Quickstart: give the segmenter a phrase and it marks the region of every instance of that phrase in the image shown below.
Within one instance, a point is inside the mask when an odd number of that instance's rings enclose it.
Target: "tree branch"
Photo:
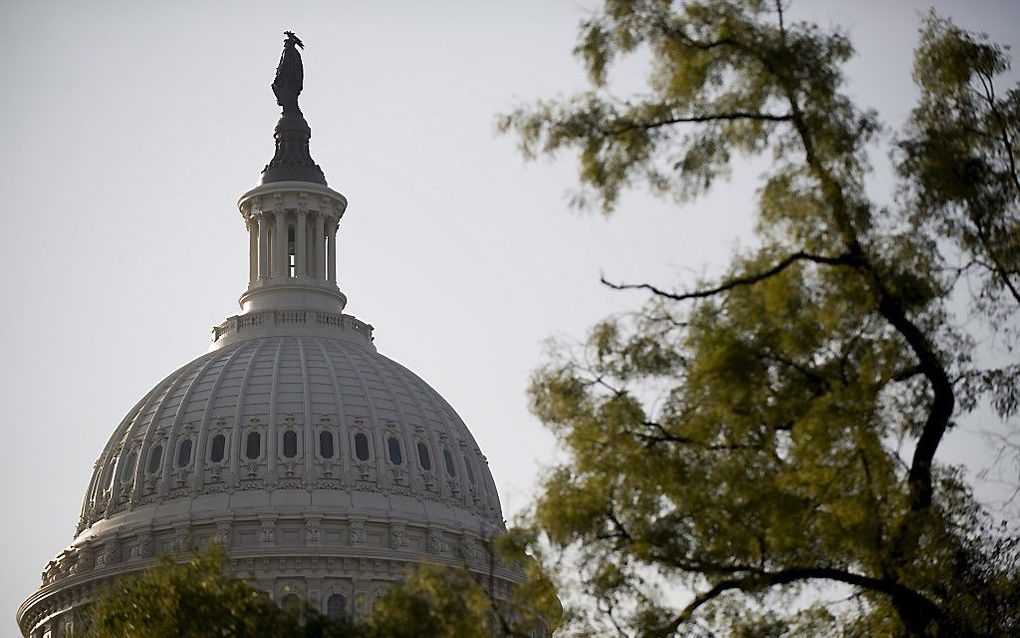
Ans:
[[[646,130],[671,125],[686,123],[707,123],[711,122],[745,120],[780,122],[791,121],[792,114],[776,114],[740,111],[727,113],[681,116],[643,122],[637,122],[620,118],[614,122],[615,127],[600,131],[607,136],[613,136],[633,130]]]
[[[886,594],[904,604],[911,604],[924,611],[931,619],[942,620],[943,614],[936,604],[921,594],[889,579],[880,579],[834,568],[822,567],[789,568],[773,572],[751,569],[749,574],[721,581],[708,590],[700,594],[672,621],[659,634],[663,636],[670,636],[701,607],[728,591],[737,590],[747,592],[800,581],[813,580],[828,580]]]
[[[772,267],[762,272],[735,278],[727,281],[715,287],[684,293],[669,292],[650,284],[621,284],[608,281],[604,276],[600,276],[601,283],[615,290],[625,290],[638,289],[647,290],[658,296],[675,301],[683,301],[709,297],[742,286],[752,285],[778,274],[793,264],[799,261],[808,261],[821,264],[832,265],[859,266],[858,260],[849,253],[835,257],[810,254],[804,251],[799,251],[786,257]]]
[[[847,260],[868,276],[879,300],[878,311],[904,339],[917,357],[920,369],[931,385],[933,396],[931,408],[915,449],[908,475],[911,512],[920,512],[930,507],[933,495],[931,471],[934,457],[951,419],[955,404],[955,397],[952,384],[934,346],[925,334],[909,317],[902,298],[893,293],[885,283],[880,272],[868,258],[852,222],[848,201],[840,183],[823,164],[817,155],[811,130],[793,88],[783,86],[794,117],[792,122],[804,148],[806,164],[819,181],[822,191],[848,251]]]

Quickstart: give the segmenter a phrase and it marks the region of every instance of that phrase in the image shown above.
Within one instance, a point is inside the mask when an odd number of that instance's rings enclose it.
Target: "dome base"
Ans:
[[[282,277],[260,280],[250,284],[248,288],[238,299],[243,312],[285,308],[301,308],[334,313],[341,312],[346,305],[347,299],[335,284],[311,277]]]
[[[244,340],[281,336],[319,337],[352,343],[375,351],[373,332],[374,327],[348,314],[324,312],[304,309],[277,309],[248,313],[231,317],[222,323],[212,328],[213,342],[209,348],[211,352]]]

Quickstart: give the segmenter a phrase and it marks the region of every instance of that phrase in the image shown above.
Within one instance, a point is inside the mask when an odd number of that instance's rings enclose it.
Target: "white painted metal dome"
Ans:
[[[167,376],[131,409],[102,450],[86,493],[74,542],[44,568],[42,587],[26,600],[17,613],[23,635],[57,638],[69,633],[81,605],[93,598],[103,582],[146,568],[158,554],[185,552],[214,540],[228,549],[228,572],[256,583],[277,601],[295,596],[329,614],[361,616],[389,583],[402,577],[408,566],[422,561],[465,565],[488,576],[498,597],[524,578],[520,568],[491,561],[485,545],[504,529],[496,490],[485,459],[464,423],[442,397],[415,374],[375,351],[371,326],[343,313],[347,301],[336,284],[337,231],[348,201],[328,186],[307,150],[311,132],[300,113],[285,113],[276,128],[276,156],[263,172],[261,183],[237,202],[249,236],[248,286],[239,299],[242,313],[214,327],[211,351]]]
[[[442,397],[412,372],[376,352],[367,336],[369,328],[350,316],[341,316],[334,329],[346,339],[305,336],[276,336],[243,340],[200,357],[171,374],[141,400],[116,429],[99,458],[85,498],[78,531],[80,540],[114,531],[172,521],[186,514],[191,521],[272,511],[280,515],[315,515],[329,519],[371,515],[412,524],[489,533],[502,524],[499,503],[487,464],[466,426]]]

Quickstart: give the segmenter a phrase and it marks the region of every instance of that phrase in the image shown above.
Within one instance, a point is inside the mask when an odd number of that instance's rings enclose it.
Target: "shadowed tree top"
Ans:
[[[296,49],[304,47],[301,41],[292,31],[285,31],[286,38],[284,42],[284,48],[276,72],[272,87],[278,103],[283,109],[283,113],[301,113],[298,104],[298,97],[303,87],[303,67],[300,52]]]

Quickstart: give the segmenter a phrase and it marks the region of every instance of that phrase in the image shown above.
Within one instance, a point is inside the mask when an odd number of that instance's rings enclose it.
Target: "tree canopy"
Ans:
[[[523,564],[530,578],[499,601],[490,594],[495,586],[485,576],[461,567],[421,564],[410,571],[402,581],[396,582],[376,601],[368,617],[326,618],[310,604],[278,606],[265,592],[246,582],[223,573],[227,553],[214,544],[188,557],[161,556],[156,563],[137,575],[121,577],[112,583],[86,609],[77,635],[87,638],[209,638],[244,636],[283,638],[456,638],[530,637],[546,634],[559,620],[559,603],[549,581],[541,577],[536,564],[523,554],[523,544],[514,536],[506,536],[490,547],[494,567],[498,555]]]
[[[243,581],[222,574],[224,552],[214,546],[179,563],[169,556],[161,556],[154,565],[139,575],[122,577],[113,582],[86,610],[85,638],[209,638],[243,636],[270,636],[282,638],[355,638],[355,634],[339,624],[323,623],[316,618],[306,623],[297,609],[282,609],[274,603],[266,593]]]
[[[525,157],[575,150],[584,196],[577,201],[613,214],[625,189],[640,183],[684,203],[709,191],[740,156],[766,155],[772,162],[757,191],[757,247],[735,254],[724,277],[678,290],[657,282],[604,282],[612,288],[646,290],[650,299],[639,312],[599,322],[582,348],[560,345],[532,380],[532,411],[559,437],[566,459],[548,473],[527,525],[573,561],[584,592],[597,600],[597,611],[572,627],[580,635],[606,630],[637,636],[709,635],[1002,636],[1020,633],[1020,576],[1015,527],[995,528],[960,471],[936,460],[947,433],[982,400],[990,398],[1005,428],[1017,411],[1020,364],[984,368],[974,344],[982,329],[1011,347],[1017,338],[1010,323],[1020,309],[1020,183],[1015,159],[1020,121],[1020,91],[995,88],[1009,65],[1008,50],[933,13],[923,19],[913,72],[921,97],[905,128],[890,139],[876,114],[847,97],[843,67],[854,51],[846,33],[791,19],[782,0],[606,0],[601,10],[583,24],[575,52],[586,66],[592,89],[569,100],[541,102],[501,117],[501,129],[517,133]],[[886,204],[865,189],[870,150],[881,140],[891,141],[899,185]],[[647,92],[625,98],[612,95],[609,69],[621,58],[639,51],[650,59]],[[976,281],[971,311],[956,303]],[[682,588],[694,594],[677,604]]]

